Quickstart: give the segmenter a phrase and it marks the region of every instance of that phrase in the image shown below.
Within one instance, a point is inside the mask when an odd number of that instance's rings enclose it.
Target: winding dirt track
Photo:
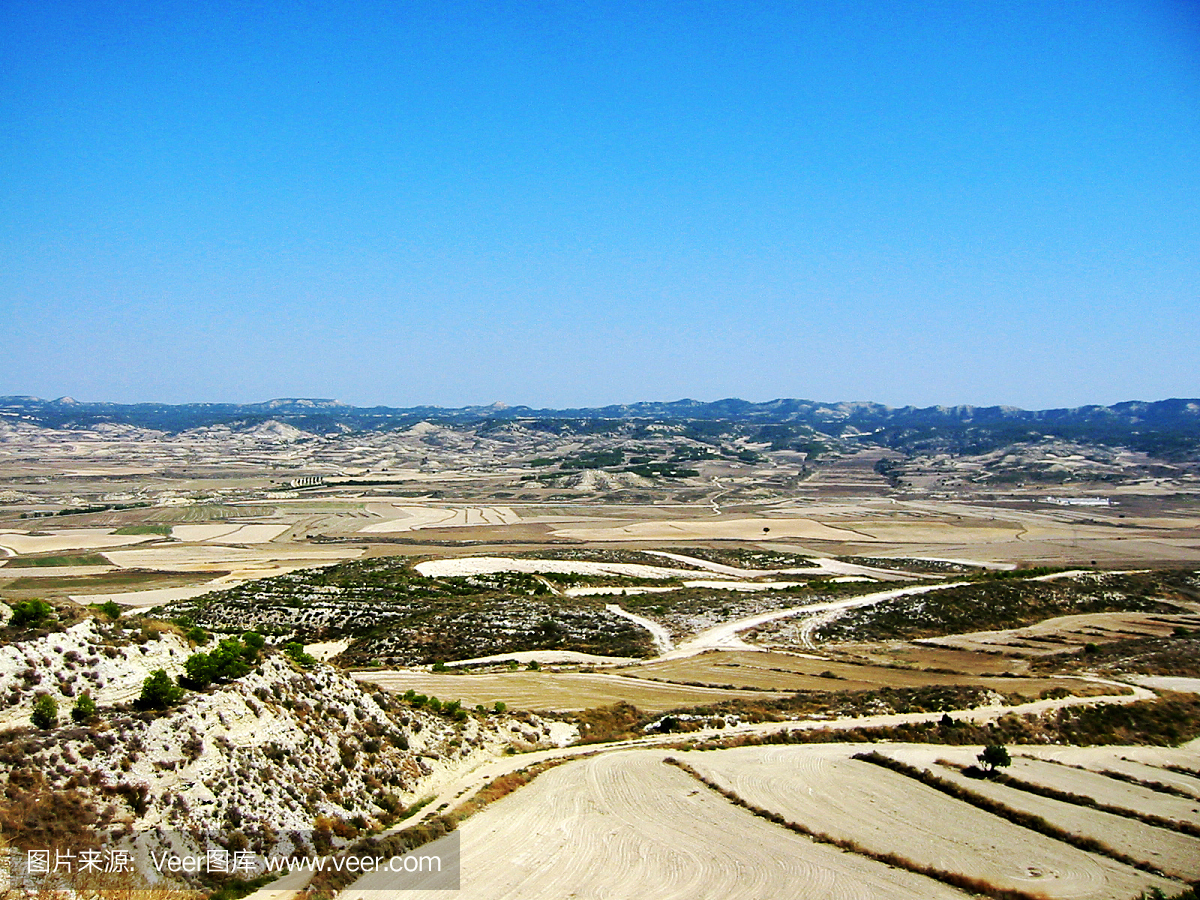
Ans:
[[[633,751],[607,754],[548,771],[530,785],[496,803],[462,825],[462,891],[424,892],[413,897],[494,900],[559,900],[563,897],[674,900],[763,900],[767,898],[821,897],[833,900],[911,898],[930,900],[959,898],[963,895],[931,880],[813,842],[747,813],[697,783],[684,772],[662,763],[663,751]],[[371,891],[391,891],[388,875],[362,877],[342,895],[342,900],[372,899]]]
[[[853,744],[824,746],[758,747],[686,755],[684,760],[720,785],[732,789],[744,799],[822,832],[853,840],[877,852],[894,852],[920,863],[980,877],[1006,888],[1046,893],[1055,898],[1105,898],[1136,895],[1150,883],[1168,889],[1171,882],[1152,878],[1127,866],[1044,837],[946,796],[907,777],[849,758],[862,748]]]
[[[656,649],[660,655],[670,652],[674,646],[670,633],[665,627],[649,619],[632,613],[625,610],[617,604],[606,604],[606,610],[631,621],[650,632]]]
[[[949,582],[937,584],[897,589],[856,596],[842,600],[772,611],[728,622],[707,630],[680,644],[674,650],[662,655],[659,659],[681,658],[711,650],[750,650],[757,649],[737,636],[739,632],[779,619],[802,615],[811,615],[810,623],[806,623],[804,633],[806,642],[811,646],[810,634],[817,624],[825,622],[850,609],[871,605],[902,596],[918,594],[960,586],[967,582]]]

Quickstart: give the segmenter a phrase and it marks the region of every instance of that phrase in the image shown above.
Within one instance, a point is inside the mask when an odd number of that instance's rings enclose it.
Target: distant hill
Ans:
[[[1127,447],[1163,457],[1195,456],[1200,450],[1200,399],[1171,399],[1034,411],[1008,407],[945,406],[896,408],[869,402],[826,403],[792,398],[756,403],[733,398],[710,402],[688,400],[638,403],[574,409],[537,409],[499,404],[452,409],[428,406],[404,408],[381,407],[361,408],[326,399],[285,398],[250,404],[122,404],[13,396],[0,398],[0,420],[60,429],[122,424],[172,433],[216,425],[251,428],[273,420],[313,434],[408,427],[420,421],[489,428],[505,422],[533,422],[594,432],[626,423],[689,423],[696,434],[718,435],[732,428],[770,444],[773,449],[802,448],[817,439],[849,439],[905,451],[938,449],[959,453],[983,452],[1016,442],[1050,437]]]

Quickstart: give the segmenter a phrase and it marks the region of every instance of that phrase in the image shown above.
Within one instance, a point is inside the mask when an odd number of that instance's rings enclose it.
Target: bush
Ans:
[[[35,599],[12,604],[13,614],[10,621],[10,625],[15,628],[31,627],[40,623],[50,616],[54,611],[52,606],[42,600]]]
[[[85,691],[77,699],[71,711],[71,718],[76,724],[85,725],[95,720],[97,716],[97,708],[94,700],[91,698],[90,693]]]
[[[144,680],[141,693],[136,704],[140,708],[146,710],[162,710],[179,701],[183,695],[183,689],[174,683],[164,669],[158,669],[153,672]]]
[[[185,676],[189,686],[198,690],[207,687],[216,677],[216,667],[209,653],[199,652],[189,657],[185,662]]]
[[[95,608],[109,619],[115,621],[121,617],[122,610],[119,604],[112,600],[110,600],[101,604],[97,604]]]
[[[227,638],[220,641],[212,651],[194,653],[185,663],[185,675],[188,685],[196,689],[201,689],[218,680],[232,680],[248,674],[251,669],[252,661],[257,659],[259,650],[234,638]],[[261,640],[261,636],[249,631],[244,637],[253,635]]]
[[[58,706],[56,701],[50,694],[39,694],[34,703],[31,718],[32,724],[39,729],[47,729],[56,726],[58,722]]]
[[[295,663],[303,668],[310,668],[316,664],[317,660],[311,655],[304,651],[304,645],[298,642],[291,642],[285,645],[284,650],[285,655]]]
[[[260,651],[265,647],[265,638],[257,632],[253,631],[248,631],[243,634],[241,639],[243,656],[250,661],[257,661]]]

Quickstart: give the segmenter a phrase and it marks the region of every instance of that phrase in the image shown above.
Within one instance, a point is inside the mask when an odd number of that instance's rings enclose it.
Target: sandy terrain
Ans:
[[[1095,773],[1026,757],[1015,757],[1006,774],[1061,790],[1093,797],[1099,802],[1144,813],[1150,813],[1200,825],[1200,800],[1183,798],[1161,793],[1139,785],[1130,784]]]
[[[332,658],[343,652],[349,647],[351,642],[347,640],[319,642],[305,645],[304,650],[310,655],[319,660],[324,661]]]
[[[485,663],[501,663],[513,660],[523,664],[536,660],[539,664],[562,665],[600,665],[605,666],[626,665],[638,662],[637,658],[601,656],[577,651],[549,650],[531,650],[446,662],[446,667],[457,667]]]
[[[610,563],[564,560],[518,559],[498,557],[467,557],[469,558],[434,560],[420,563],[414,567],[419,574],[429,577],[439,577],[487,574],[498,572],[551,573],[591,575],[608,575],[658,579],[690,577],[696,574],[694,570],[662,567],[630,563]]]
[[[1200,799],[1200,778],[1172,771],[1166,767],[1171,765],[1200,770],[1200,746],[1192,747],[1185,746],[1174,748],[1145,746],[1113,748],[1103,747],[1055,747],[1033,746],[1019,748],[1015,755],[1052,761],[1071,766],[1080,766],[1095,771],[1111,770],[1124,773],[1140,780],[1166,783]]]
[[[683,587],[694,588],[703,588],[721,590],[749,591],[780,590],[795,586],[803,585],[804,582],[781,581],[775,582],[740,582],[701,580],[690,580],[683,583]],[[872,580],[864,578],[860,579],[856,576],[849,576],[850,579],[867,581]],[[847,580],[847,578],[835,578],[834,581],[840,581]]]
[[[53,567],[45,566],[21,566],[17,560],[6,565],[0,565],[0,578],[18,578],[25,577],[42,579],[65,576],[76,578],[81,577],[106,574],[118,570],[118,567],[110,565]]]
[[[245,567],[256,564],[266,566],[281,562],[302,562],[307,565],[316,566],[359,557],[363,552],[361,548],[324,549],[305,546],[282,546],[271,549],[245,549],[211,545],[203,545],[186,547],[173,545],[160,548],[112,551],[104,555],[120,567],[180,571],[201,571],[223,568]]]
[[[235,531],[240,527],[236,524],[220,522],[214,523],[202,523],[182,524],[173,526],[171,530],[171,536],[181,541],[188,542],[195,542],[206,541],[222,537]]]
[[[698,568],[706,569],[720,574],[738,578],[753,578],[783,574],[806,574],[810,575],[827,572],[841,572],[846,564],[826,559],[813,559],[814,566],[799,568],[751,569],[737,567],[673,552],[650,550],[650,554]]]
[[[1196,678],[1165,676],[1131,676],[1130,680],[1143,686],[1155,689],[1192,693],[1200,693],[1200,678]]]
[[[197,586],[154,589],[150,590],[112,593],[71,595],[72,600],[82,605],[99,604],[111,601],[127,607],[153,607],[176,601],[188,599],[218,590],[231,587],[233,583],[220,580]]]
[[[45,534],[32,534],[20,531],[0,531],[0,549],[8,550],[8,555],[22,555],[124,546],[160,540],[159,535],[118,535],[113,533],[114,529],[100,528],[59,529]]]
[[[179,674],[190,651],[187,641],[167,631],[159,640],[123,647],[116,656],[95,653],[95,647],[101,641],[92,618],[61,631],[25,642],[0,646],[0,690],[7,695],[20,680],[19,672],[39,663],[45,673],[58,673],[71,679],[76,691],[85,685],[99,705],[109,705],[131,701],[139,695],[144,680],[154,669],[163,668],[173,675]],[[8,702],[0,712],[0,729],[28,726],[34,697],[31,691],[18,703]],[[98,677],[88,683],[75,678],[75,665],[64,659],[68,652],[86,658],[95,655],[95,662],[90,664]],[[40,684],[54,695],[64,716],[74,700],[64,692],[64,681],[47,677]]]
[[[742,798],[821,832],[857,842],[877,852],[895,852],[914,861],[946,870],[977,875],[1001,887],[1046,893],[1055,898],[1106,898],[1136,895],[1145,885],[1171,886],[1166,880],[1155,879],[1121,864],[1054,841],[944,795],[905,776],[849,758],[863,749],[860,745],[821,745],[802,747],[759,747],[682,755],[683,760],[724,787],[731,788]]]
[[[434,508],[380,503],[371,503],[367,508],[370,513],[381,517],[383,521],[373,522],[358,529],[362,534],[390,534],[424,529],[481,526],[498,526],[519,524],[523,519],[509,507]]]
[[[286,524],[247,524],[216,523],[212,524],[193,524],[177,525],[172,528],[172,536],[184,542],[203,542],[241,544],[254,544],[270,542],[292,527]]]
[[[976,677],[886,666],[857,665],[822,658],[761,651],[747,652],[727,651],[709,653],[666,661],[653,661],[636,666],[636,673],[645,677],[685,683],[696,682],[714,685],[734,685],[782,691],[849,691],[875,689],[882,687],[906,688],[963,685],[984,687],[1002,694],[1016,693],[1035,698],[1043,691],[1061,686],[1075,691],[1089,686],[1076,678],[1014,678]]]
[[[701,787],[684,772],[662,763],[662,751],[612,753],[563,765],[538,777],[532,784],[497,802],[462,825],[462,891],[423,893],[417,896],[463,900],[559,900],[563,897],[674,900],[764,900],[799,897],[946,900],[963,896],[935,882],[812,842],[751,815]],[[387,890],[390,884],[385,876],[366,876],[341,895],[344,900],[373,897],[371,891]]]
[[[678,589],[674,587],[655,587],[639,586],[637,587],[582,587],[568,588],[562,592],[564,596],[572,597],[587,596],[614,596],[618,595],[629,596],[650,593],[661,593]],[[4,571],[0,567],[0,572]]]
[[[745,540],[762,540],[769,534],[771,539],[789,538],[796,539],[851,542],[874,541],[875,537],[829,526],[808,518],[772,518],[732,519],[683,519],[668,521],[637,522],[621,526],[608,526],[563,528],[553,532],[554,536],[589,541],[612,541]]]
[[[436,674],[404,670],[390,671],[366,671],[353,673],[356,680],[378,684],[387,689],[400,692],[411,689],[446,700],[461,699],[466,707],[482,704],[488,707],[501,700],[514,709],[576,710],[626,701],[645,711],[656,712],[738,698],[764,699],[775,695],[762,692],[747,693],[739,691],[667,684],[600,673],[561,673],[524,671],[488,674]],[[517,654],[508,654],[504,658],[513,658]]]

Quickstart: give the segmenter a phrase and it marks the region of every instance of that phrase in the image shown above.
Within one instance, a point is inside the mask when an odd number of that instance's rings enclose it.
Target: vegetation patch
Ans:
[[[879,568],[923,574],[951,574],[955,575],[976,573],[980,572],[980,566],[943,560],[897,557],[875,557],[844,555],[835,558],[839,561],[874,568]]]
[[[1132,674],[1167,676],[1200,677],[1200,630],[1183,629],[1183,633],[1177,633],[1161,637],[1134,638],[1102,643],[1088,643],[1081,654],[1059,654],[1031,660],[1031,669],[1041,671],[1072,671],[1085,670],[1109,675]]]
[[[107,566],[112,564],[103,556],[96,553],[86,553],[84,554],[69,554],[35,557],[23,557],[19,559],[17,564],[21,567],[60,567],[83,566]]]
[[[1022,627],[1056,616],[1117,611],[1179,613],[1177,601],[1186,599],[1185,590],[1195,592],[1188,581],[1195,573],[1181,571],[1128,574],[1098,573],[1051,581],[1003,580],[992,579],[917,595],[907,595],[849,611],[817,629],[818,638],[828,641],[849,641],[910,639]]]
[[[125,525],[115,530],[113,534],[122,535],[153,535],[170,536],[172,531],[172,526],[168,524],[156,523],[149,523],[147,524]]]
[[[648,656],[654,651],[648,631],[606,609],[603,599],[559,597],[540,576],[506,572],[439,578],[424,577],[398,560],[384,558],[358,561],[327,568],[295,572],[177,603],[165,609],[167,615],[210,630],[230,632],[255,628],[284,642],[310,643],[349,637],[352,645],[340,656],[347,665],[416,665],[528,650],[551,649],[630,657]]]
[[[804,555],[779,551],[732,547],[730,548],[685,548],[672,551],[683,555],[705,560],[710,562],[748,569],[774,569],[815,567],[816,565],[810,557]]]
[[[1156,699],[1124,704],[1105,704],[1081,707],[1066,707],[1040,715],[1009,713],[992,722],[980,724],[954,719],[948,711],[937,721],[914,722],[891,726],[869,726],[849,729],[809,728],[784,729],[767,735],[738,735],[706,742],[705,749],[774,744],[887,741],[957,745],[1024,744],[1068,744],[1082,746],[1122,744],[1161,746],[1176,746],[1200,736],[1200,696],[1166,693]]]

